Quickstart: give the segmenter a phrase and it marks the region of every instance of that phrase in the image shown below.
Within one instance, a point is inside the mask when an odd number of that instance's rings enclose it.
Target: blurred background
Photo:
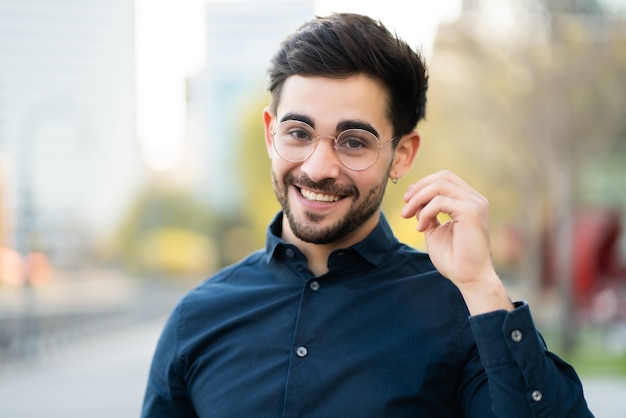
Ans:
[[[0,417],[60,416],[121,417],[138,416],[150,358],[164,319],[181,295],[218,269],[263,246],[266,226],[278,208],[269,180],[269,161],[264,147],[261,112],[268,103],[265,71],[282,38],[312,16],[337,11],[362,12],[378,19],[426,55],[431,75],[427,119],[418,126],[423,143],[412,172],[388,190],[383,207],[399,239],[424,250],[423,237],[399,214],[405,187],[420,177],[444,168],[457,172],[491,201],[493,258],[514,299],[527,299],[550,348],[571,362],[581,374],[592,410],[600,417],[617,417],[626,405],[626,245],[623,231],[626,219],[626,0],[451,0],[431,2],[320,0],[0,0]]]

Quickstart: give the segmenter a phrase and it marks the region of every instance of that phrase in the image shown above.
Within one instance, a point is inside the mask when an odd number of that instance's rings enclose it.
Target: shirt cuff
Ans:
[[[543,355],[545,350],[545,345],[534,324],[528,304],[522,301],[513,303],[515,308],[512,312],[501,310],[469,317],[470,324],[482,363],[485,368],[501,367],[516,364],[522,366],[527,363],[530,358]]]

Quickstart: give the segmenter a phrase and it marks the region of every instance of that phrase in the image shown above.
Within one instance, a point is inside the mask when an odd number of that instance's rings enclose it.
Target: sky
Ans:
[[[208,0],[136,0],[136,51],[137,55],[136,70],[138,133],[145,161],[152,170],[162,171],[170,169],[176,165],[181,155],[185,129],[185,79],[199,72],[203,65],[204,45],[204,3]],[[380,20],[389,28],[412,45],[418,47],[428,56],[432,47],[436,27],[439,22],[453,20],[460,12],[460,0],[414,1],[410,3],[405,0],[315,0],[314,10],[316,14],[323,15],[333,12],[355,12],[369,15]],[[234,1],[257,1],[253,0],[229,0]]]

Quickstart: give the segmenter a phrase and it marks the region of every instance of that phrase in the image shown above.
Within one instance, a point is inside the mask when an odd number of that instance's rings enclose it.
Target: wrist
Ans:
[[[499,310],[513,311],[514,307],[508,296],[504,285],[495,272],[494,272],[481,280],[476,280],[471,283],[458,286],[467,306],[471,316],[477,315]]]

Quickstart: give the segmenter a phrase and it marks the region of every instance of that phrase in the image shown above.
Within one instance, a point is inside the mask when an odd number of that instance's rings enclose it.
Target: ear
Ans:
[[[273,150],[273,139],[272,130],[274,123],[275,116],[273,114],[270,108],[266,107],[263,111],[263,118],[264,128],[265,140],[267,151],[271,159]]]
[[[421,141],[421,136],[416,130],[403,136],[400,141],[395,151],[390,173],[393,177],[402,178],[410,169],[417,154]]]

